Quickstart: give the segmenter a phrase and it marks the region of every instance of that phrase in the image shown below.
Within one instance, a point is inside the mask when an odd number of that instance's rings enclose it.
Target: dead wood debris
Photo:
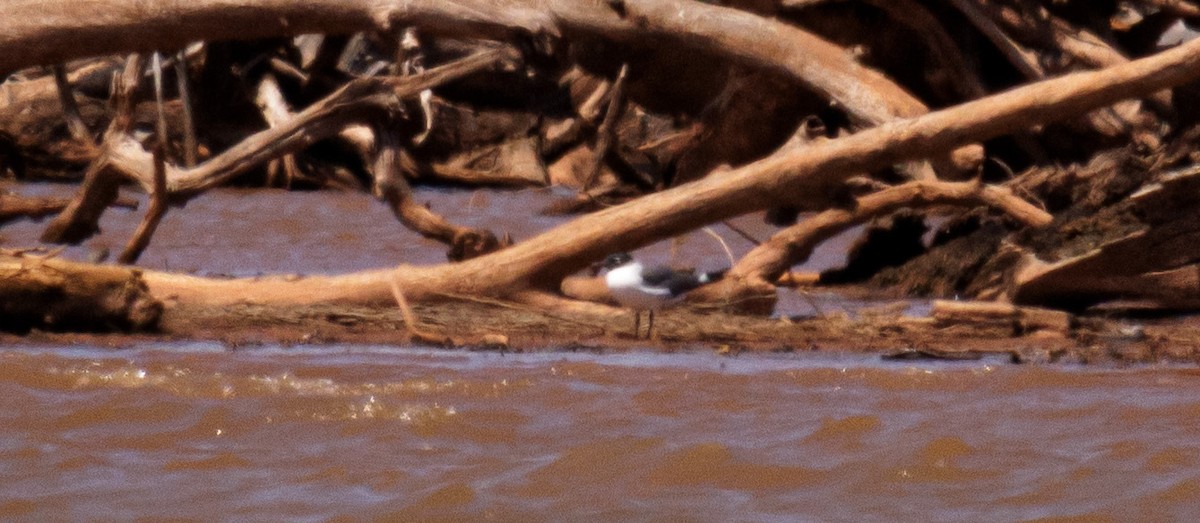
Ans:
[[[914,294],[996,300],[1076,311],[1106,303],[1129,301],[1157,309],[1193,310],[1200,302],[1189,294],[1200,258],[1187,253],[1198,202],[1189,169],[1200,162],[1200,89],[1196,82],[1195,3],[1145,0],[1099,5],[1044,1],[800,0],[737,2],[722,6],[678,0],[492,5],[481,0],[408,2],[403,9],[349,0],[338,6],[264,8],[294,27],[279,28],[255,18],[262,13],[203,2],[185,12],[166,5],[142,13],[143,20],[106,24],[171,22],[178,32],[158,31],[133,44],[120,34],[97,44],[96,53],[160,47],[149,69],[140,54],[121,60],[83,56],[73,40],[90,19],[87,10],[53,2],[42,8],[63,16],[17,12],[0,22],[0,34],[41,38],[45,45],[0,36],[6,82],[0,85],[0,176],[27,181],[48,172],[81,180],[75,199],[32,209],[0,196],[0,211],[33,216],[58,211],[41,238],[50,243],[77,243],[91,236],[122,185],[131,184],[152,195],[145,219],[119,259],[133,264],[169,207],[227,183],[296,187],[348,187],[371,190],[404,225],[448,246],[448,259],[462,264],[385,282],[373,275],[322,295],[344,300],[419,302],[450,294],[500,297],[594,314],[614,313],[563,298],[603,299],[603,290],[565,278],[608,251],[633,248],[736,215],[768,209],[782,227],[736,263],[723,283],[697,292],[693,298],[759,314],[771,311],[780,279],[831,236],[866,224],[874,241],[912,244],[903,256],[842,271],[840,277]],[[496,232],[454,224],[412,199],[412,183],[507,187],[569,184],[578,195],[555,208],[560,212],[600,211],[518,245]],[[151,289],[196,285],[181,296],[202,296],[221,285],[148,274]],[[283,283],[252,282],[274,299],[288,299]],[[983,312],[951,313],[946,305],[938,322]],[[998,304],[1005,322],[1026,317]],[[911,231],[885,227],[908,219]],[[877,258],[866,244],[858,259]]]

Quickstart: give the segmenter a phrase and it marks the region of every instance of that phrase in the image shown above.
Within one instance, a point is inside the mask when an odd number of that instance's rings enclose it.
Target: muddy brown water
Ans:
[[[838,521],[1197,520],[1200,516],[1200,374],[1186,367],[1012,366],[996,360],[948,363],[882,362],[875,356],[836,353],[720,356],[705,350],[677,353],[500,353],[334,345],[233,349],[218,343],[149,343],[123,348],[22,344],[0,347],[0,518],[22,520],[232,519],[237,520],[363,520]],[[438,263],[443,249],[400,228],[383,207],[366,195],[219,190],[170,213],[141,262],[147,267],[215,274],[344,272],[399,263]],[[545,192],[477,193],[423,190],[417,195],[453,219],[527,237],[563,220],[528,215],[550,199]],[[80,259],[101,248],[119,250],[140,215],[114,209],[103,220],[104,234],[63,254]],[[704,233],[695,233],[683,247],[681,258],[704,269],[724,265],[724,249]],[[783,295],[781,314],[810,314],[813,307],[853,309],[855,303],[832,296]],[[32,246],[45,223],[18,222],[0,230],[8,246]],[[808,269],[836,265],[846,238],[818,251]],[[716,225],[736,256],[751,245]],[[660,243],[641,252],[646,258],[666,260],[671,246]],[[25,194],[66,194],[66,186],[21,187]],[[764,238],[770,232],[753,216],[737,223]]]
[[[889,364],[861,356],[757,356],[731,358],[708,354],[522,354],[331,346],[229,350],[219,345],[152,345],[118,350],[81,347],[9,347],[0,354],[0,517],[37,521],[189,518],[252,520],[343,520],[854,521],[1010,521],[1062,517],[1096,520],[1196,521],[1200,506],[1200,375],[1185,368],[1112,369],[1014,366],[990,363]]]

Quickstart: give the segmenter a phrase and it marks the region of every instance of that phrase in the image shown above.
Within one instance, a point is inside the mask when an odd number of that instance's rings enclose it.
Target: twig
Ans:
[[[395,276],[393,276],[388,279],[391,291],[400,311],[405,324],[405,328],[409,338],[419,342],[440,345],[453,345],[454,341],[450,338],[429,333],[419,327],[416,317],[403,293]]]
[[[192,101],[191,97],[186,50],[180,50],[175,61],[175,68],[180,101],[182,106],[183,132],[183,156],[184,166],[193,167],[198,161],[198,144],[195,126]]]
[[[582,185],[581,192],[588,192],[601,170],[615,137],[617,122],[624,111],[625,101],[624,93],[626,80],[628,73],[628,63],[622,65],[610,91],[610,97],[604,118],[596,132],[597,136],[593,158],[586,177]]]
[[[149,243],[167,209],[166,167],[165,160],[165,141],[160,137],[159,141],[153,151],[155,168],[154,169],[154,189],[151,195],[151,200],[146,213],[135,232],[118,258],[118,262],[122,264],[131,264],[135,263]]]
[[[59,63],[52,67],[54,79],[57,87],[60,101],[67,124],[68,129],[73,138],[90,147],[96,146],[95,139],[82,118],[64,67]]]
[[[735,258],[731,250],[723,238],[710,227],[704,227],[703,231],[716,239],[723,248],[727,256],[731,267],[736,262]]]

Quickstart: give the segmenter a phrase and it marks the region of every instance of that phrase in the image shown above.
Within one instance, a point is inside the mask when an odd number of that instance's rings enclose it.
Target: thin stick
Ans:
[[[152,56],[152,65],[154,86],[157,115],[157,123],[156,128],[158,145],[162,150],[164,157],[166,152],[168,143],[168,127],[166,119],[164,104],[165,98],[163,86],[161,53],[156,51]]]
[[[175,68],[177,79],[177,86],[182,107],[183,131],[184,164],[189,167],[194,166],[198,160],[198,143],[196,133],[190,87],[186,50],[180,50],[175,61]]]
[[[60,101],[70,134],[78,141],[89,146],[95,146],[97,142],[83,120],[64,67],[59,63],[52,67],[54,79],[57,87]]]
[[[152,57],[152,65],[157,111],[156,145],[152,151],[154,167],[151,201],[146,214],[118,259],[121,264],[134,264],[145,249],[167,209],[167,196],[166,173],[167,125],[164,106],[164,98],[162,76],[162,62],[160,52],[155,52]]]
[[[418,326],[417,319],[399,285],[398,279],[394,276],[388,279],[391,291],[400,311],[405,324],[406,331],[410,339],[426,343],[441,345],[455,344],[450,338],[429,333],[425,331]]]
[[[716,239],[720,243],[728,257],[731,266],[736,262],[735,258],[731,250],[725,240],[710,227],[704,227],[703,231]]]
[[[591,187],[601,170],[614,139],[616,124],[624,110],[624,92],[628,69],[627,63],[622,66],[610,91],[610,98],[603,121],[597,131],[595,154],[587,175],[582,186],[581,192],[586,192]]]
[[[761,245],[762,241],[756,238],[741,228],[734,225],[730,220],[722,220],[721,223],[744,239],[756,246]]]
[[[133,235],[118,258],[118,262],[126,265],[135,263],[149,243],[150,240],[167,209],[166,167],[165,160],[164,144],[161,139],[153,150],[154,164],[154,187],[146,214]]]

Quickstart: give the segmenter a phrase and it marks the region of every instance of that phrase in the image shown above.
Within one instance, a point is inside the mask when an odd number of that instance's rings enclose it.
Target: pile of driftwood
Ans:
[[[180,303],[373,304],[469,297],[499,299],[591,315],[622,314],[603,304],[603,288],[573,275],[610,252],[632,249],[739,215],[763,210],[780,229],[735,264],[724,281],[695,293],[693,298],[759,314],[773,309],[776,289],[798,279],[789,271],[823,241],[850,228],[870,224],[847,267],[805,282],[863,282],[906,295],[961,297],[1074,310],[1117,303],[1177,310],[1200,306],[1196,215],[1200,130],[1200,44],[1188,23],[1200,23],[1200,7],[1184,0],[730,0],[719,4],[686,0],[326,0],[151,2],[52,0],[8,6],[0,27],[0,176],[21,180],[73,178],[80,184],[73,200],[32,202],[0,195],[0,217],[52,214],[42,238],[47,243],[77,243],[89,237],[124,185],[153,195],[143,221],[117,261],[134,264],[164,213],[214,187],[232,183],[371,191],[405,225],[447,246],[448,264],[431,267],[392,267],[341,276],[220,279],[130,269],[133,280],[114,287]],[[502,187],[556,185],[572,187],[578,195],[549,211],[581,214],[561,228],[515,243],[501,233],[453,224],[412,199],[411,185],[425,183]],[[11,252],[0,263],[0,296],[31,295],[13,282],[40,269],[113,277],[112,269]]]

